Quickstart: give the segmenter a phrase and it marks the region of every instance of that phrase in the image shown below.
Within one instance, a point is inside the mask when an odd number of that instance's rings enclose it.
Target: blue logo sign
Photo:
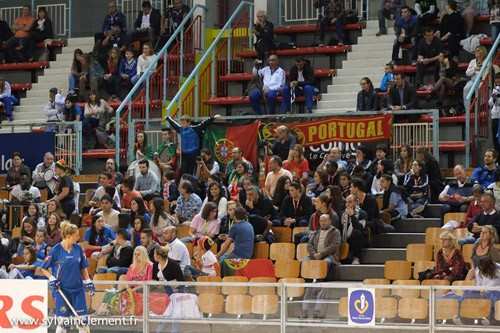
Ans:
[[[374,294],[375,294],[373,289],[351,289],[350,287],[349,292],[348,303],[349,325],[368,326],[373,326],[375,323],[375,299]]]

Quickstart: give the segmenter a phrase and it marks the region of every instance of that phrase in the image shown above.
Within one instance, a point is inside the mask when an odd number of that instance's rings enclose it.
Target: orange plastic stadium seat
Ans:
[[[491,300],[487,299],[470,299],[466,298],[461,302],[460,307],[460,317],[468,319],[472,319],[476,322],[481,319],[489,317],[491,310]]]
[[[386,279],[365,279],[364,281],[363,279],[363,284],[367,286],[380,285],[390,285],[390,281]],[[376,289],[375,293],[377,297],[382,297],[389,296],[390,294],[390,289]]]
[[[433,261],[417,261],[414,263],[413,272],[413,277],[414,279],[418,279],[419,277],[419,273],[428,270],[426,269],[431,269],[435,267],[435,262]]]
[[[95,281],[116,281],[117,279],[117,274],[115,273],[98,273],[94,274],[93,279]],[[114,287],[114,284],[104,284],[106,285],[101,284],[97,284],[96,286],[96,290],[104,291],[105,289],[109,289]]]
[[[221,292],[221,287],[213,286],[215,287],[209,286],[196,286],[196,290],[198,294],[220,294]],[[197,278],[197,282],[222,282],[222,281],[221,277],[217,276],[200,276]]]
[[[275,274],[277,278],[297,278],[300,274],[300,262],[297,260],[277,260],[274,266],[275,270]]]
[[[301,243],[297,245],[296,252],[296,259],[300,261],[301,261],[306,257],[309,255],[308,248],[307,250],[308,244],[306,243]]]
[[[432,279],[427,279],[422,281],[421,285],[424,286],[449,286],[450,284],[448,280]],[[429,292],[426,290],[422,290],[421,293],[421,297],[427,299],[429,298]],[[435,293],[436,296],[441,296],[445,294],[446,294],[447,290],[436,290]]]
[[[433,256],[433,247],[432,245],[424,244],[408,244],[406,248],[406,260],[410,262],[413,262],[427,260],[432,260]]]
[[[382,323],[387,319],[392,319],[397,317],[398,311],[398,302],[396,298],[392,297],[376,297],[376,311],[375,315],[377,319],[380,319]]]
[[[286,290],[286,295],[289,299],[293,299],[295,297],[302,297],[304,294],[304,287],[287,287]],[[279,282],[289,284],[302,284],[306,281],[302,278],[284,278],[279,280]],[[281,289],[278,289],[278,295],[281,296]]]
[[[248,288],[249,287],[243,286],[223,286],[222,289],[222,294],[227,295],[233,295],[237,294],[242,295],[247,294]],[[244,283],[248,282],[248,278],[243,276],[227,276],[223,278],[222,282],[239,282]]]
[[[411,263],[407,261],[397,260],[390,260],[385,262],[384,267],[384,277],[389,280],[405,280],[410,279],[411,275]]]
[[[209,293],[211,294],[200,294],[198,297],[198,301],[199,307],[201,312],[207,314],[211,317],[212,315],[221,314],[224,312],[224,295]]]
[[[272,295],[276,294],[276,288],[274,287],[254,286],[250,286],[249,289],[249,293],[251,296],[262,295]],[[249,283],[276,283],[276,279],[272,277],[255,277],[250,279]]]
[[[277,226],[273,226],[272,229],[273,232],[276,237],[276,242],[282,243],[291,242],[292,240],[292,229],[289,227]]]
[[[442,320],[444,325],[448,319],[449,320],[450,320],[458,316],[459,310],[459,305],[458,300],[454,299],[438,299],[436,300],[436,304],[435,306],[436,312],[435,316],[437,320]]]
[[[248,295],[235,294],[229,295],[226,299],[225,312],[229,314],[237,315],[239,319],[240,315],[250,314],[252,310],[252,297]]]
[[[323,279],[327,276],[328,270],[328,265],[326,261],[322,260],[309,260],[307,261],[302,261],[301,268],[301,276],[306,279],[313,279],[311,280]]]
[[[399,306],[398,311],[400,319],[409,319],[413,322],[416,320],[423,320],[427,319],[428,315],[428,301],[422,298],[402,298],[399,302]]]
[[[252,297],[252,314],[258,314],[263,315],[263,320],[266,320],[266,316],[274,314],[278,312],[279,306],[279,299],[277,295],[273,294],[263,294],[261,295],[256,295]]]
[[[295,244],[291,243],[273,243],[270,247],[270,256],[269,254],[270,259],[275,260],[293,260],[295,256]]]
[[[462,254],[465,262],[471,264],[472,264],[472,257],[474,244],[464,244],[462,248]]]
[[[420,289],[392,289],[392,295],[404,298],[408,298],[419,297],[420,293]],[[397,280],[393,282],[393,285],[410,286],[419,286],[420,282],[417,280]]]
[[[270,247],[268,243],[266,242],[256,242],[254,246],[254,251],[253,258],[256,259],[268,259],[269,257],[269,251]]]
[[[440,228],[436,227],[430,227],[426,229],[425,236],[425,244],[433,246],[439,246],[440,244],[440,240],[439,236],[444,230]]]

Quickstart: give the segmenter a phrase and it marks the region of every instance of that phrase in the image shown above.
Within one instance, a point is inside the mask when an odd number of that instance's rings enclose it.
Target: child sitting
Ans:
[[[190,270],[193,277],[197,277],[201,275],[206,276],[217,276],[218,267],[218,263],[216,255],[211,251],[211,249],[214,243],[209,237],[203,237],[198,240],[197,245],[197,250],[194,254],[194,265],[197,267],[190,266],[186,267]]]

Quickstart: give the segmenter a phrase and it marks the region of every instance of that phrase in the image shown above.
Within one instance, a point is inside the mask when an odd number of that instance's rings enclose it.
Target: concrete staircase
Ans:
[[[38,76],[38,82],[33,84],[32,89],[26,92],[28,97],[21,99],[19,106],[15,107],[13,124],[31,122],[44,122],[48,119],[42,110],[48,101],[48,90],[54,87],[62,89],[65,94],[68,90],[68,77],[72,63],[74,50],[80,47],[84,52],[88,52],[93,48],[94,38],[73,38],[68,40],[68,45],[62,49],[62,53],[56,55],[56,61],[51,61],[49,67],[44,70],[43,76]]]
[[[356,99],[357,93],[360,89],[359,83],[362,77],[368,77],[372,80],[374,87],[378,87],[384,71],[384,65],[391,60],[392,47],[394,40],[393,34],[376,37],[378,30],[378,21],[367,21],[367,28],[362,31],[362,36],[358,38],[358,43],[352,46],[352,51],[347,55],[348,59],[343,62],[342,68],[337,70],[337,76],[332,79],[332,84],[328,86],[328,92],[323,94],[315,112],[320,113],[324,112],[354,110],[356,109]]]

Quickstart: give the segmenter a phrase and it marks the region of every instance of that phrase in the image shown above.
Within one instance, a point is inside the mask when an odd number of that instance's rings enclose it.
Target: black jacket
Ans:
[[[0,20],[0,42],[5,42],[14,36],[14,35],[9,26],[7,22],[3,20]]]
[[[150,27],[152,30],[154,35],[158,36],[160,34],[161,28],[161,14],[159,10],[152,8],[152,10],[150,13]],[[135,22],[134,27],[136,30],[141,28],[143,14],[142,10],[138,15],[138,16]]]
[[[168,259],[167,265],[165,267],[162,271],[164,277],[166,281],[185,281],[185,279],[179,264],[178,262],[172,259]],[[154,263],[153,268],[153,280],[158,281],[159,264],[158,263]]]
[[[288,195],[286,196],[281,205],[280,210],[280,216],[282,220],[289,218],[293,218],[297,221],[304,220],[308,221],[313,212],[313,207],[311,199],[304,194],[303,194],[299,200],[297,208],[294,207],[292,198]]]
[[[256,204],[255,202],[253,208],[247,207],[246,202],[242,202],[243,206],[247,211],[249,215],[254,215],[270,219],[274,219],[276,216],[276,212],[274,208],[273,204],[271,200],[264,196],[264,194],[260,193],[259,195],[259,199]]]
[[[130,245],[124,246],[120,251],[118,259],[114,257],[114,253],[116,245],[113,247],[113,251],[108,258],[106,263],[108,268],[115,267],[128,267],[132,264],[133,254],[133,250],[131,246]]]
[[[358,92],[357,97],[357,105],[356,110],[359,111],[374,111],[378,109],[378,100],[376,92],[372,90],[371,92],[367,92],[363,90],[362,90]]]
[[[265,26],[255,25],[254,27],[254,31],[256,38],[257,36],[257,41],[256,43],[263,45],[265,49],[273,49],[274,47],[274,27],[272,23],[268,21],[266,21],[264,25]]]
[[[40,30],[38,24],[37,20],[35,19],[30,29],[32,33],[32,37],[34,37],[35,41],[42,41],[46,39],[50,39],[54,38],[53,27],[51,20],[49,18],[45,18],[45,20],[43,24],[43,30]]]
[[[389,106],[401,106],[402,109],[406,109],[408,110],[416,108],[416,89],[407,82],[406,81],[403,90],[403,102],[401,105],[401,98],[399,89],[394,85],[389,88],[388,97],[388,102]]]
[[[309,63],[306,62],[303,69],[303,74],[304,80],[303,84],[301,81],[301,84],[306,85],[314,85],[315,82],[314,71],[312,67]],[[295,65],[290,69],[289,76],[289,82],[298,81],[298,69],[296,65]]]

